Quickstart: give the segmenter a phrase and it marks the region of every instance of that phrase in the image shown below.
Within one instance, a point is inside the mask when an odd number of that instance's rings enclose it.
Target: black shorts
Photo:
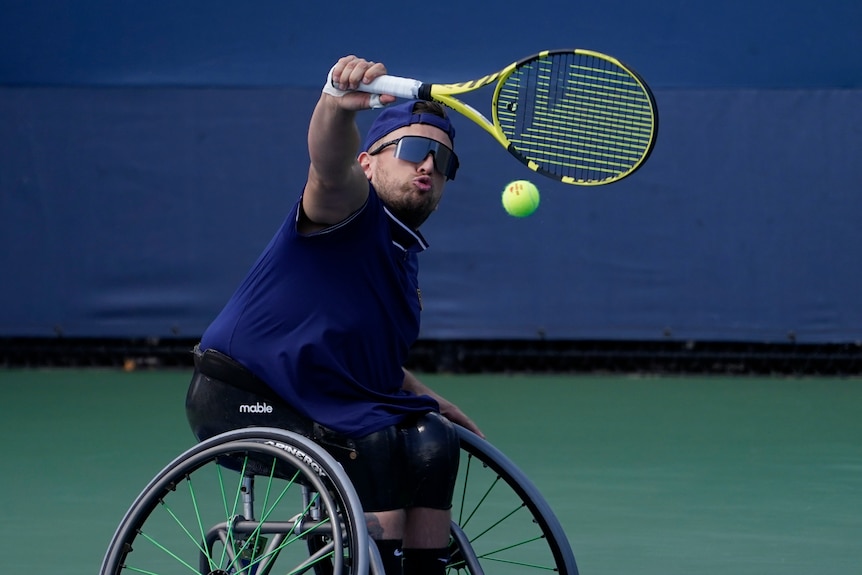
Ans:
[[[429,412],[355,440],[355,457],[342,451],[329,451],[342,465],[353,483],[366,511],[379,511],[415,507],[442,509],[451,509],[454,486],[459,465],[460,447],[458,436],[451,423],[436,412]]]
[[[365,511],[383,511],[415,507],[450,509],[460,456],[460,443],[454,426],[437,412],[428,412],[359,438],[350,438],[310,421],[295,411],[262,382],[245,372],[245,376],[224,381],[233,374],[230,370],[243,368],[223,355],[216,358],[227,366],[220,371],[217,364],[200,365],[200,355],[186,398],[187,418],[196,437],[202,440],[229,430],[258,426],[286,429],[309,437],[326,449],[344,468],[359,496]]]

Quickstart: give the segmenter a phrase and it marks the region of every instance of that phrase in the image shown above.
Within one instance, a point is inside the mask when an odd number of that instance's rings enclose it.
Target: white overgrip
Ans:
[[[358,90],[366,93],[391,95],[399,98],[414,99],[418,97],[419,92],[422,82],[412,79],[388,75],[384,75],[379,77],[367,84],[360,84]]]

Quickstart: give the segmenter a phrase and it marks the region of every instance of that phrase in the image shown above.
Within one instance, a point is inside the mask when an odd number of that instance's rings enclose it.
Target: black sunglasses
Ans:
[[[435,140],[426,137],[409,135],[383,143],[373,150],[369,151],[369,155],[375,155],[379,153],[385,148],[392,145],[396,145],[394,157],[415,163],[420,163],[425,160],[429,153],[432,154],[435,169],[448,180],[453,180],[459,166],[459,161],[454,151],[445,145]]]

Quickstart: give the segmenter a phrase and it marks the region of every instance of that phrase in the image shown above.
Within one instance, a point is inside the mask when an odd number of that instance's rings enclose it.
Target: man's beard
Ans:
[[[387,178],[383,177],[375,186],[383,202],[400,221],[412,229],[416,230],[424,223],[437,207],[436,196],[433,190],[421,195],[417,191],[411,183],[402,184],[393,191]]]

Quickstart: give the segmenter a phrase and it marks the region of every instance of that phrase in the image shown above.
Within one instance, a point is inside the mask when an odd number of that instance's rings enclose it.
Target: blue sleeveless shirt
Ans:
[[[267,384],[298,411],[313,420],[349,436],[359,437],[396,423],[411,414],[440,409],[434,399],[404,391],[402,366],[419,332],[421,299],[418,283],[418,254],[428,246],[423,237],[400,222],[384,205],[371,186],[367,203],[344,222],[307,236],[296,231],[301,201],[297,202],[286,219],[228,303],[204,333],[200,349],[215,349],[234,358]]]

